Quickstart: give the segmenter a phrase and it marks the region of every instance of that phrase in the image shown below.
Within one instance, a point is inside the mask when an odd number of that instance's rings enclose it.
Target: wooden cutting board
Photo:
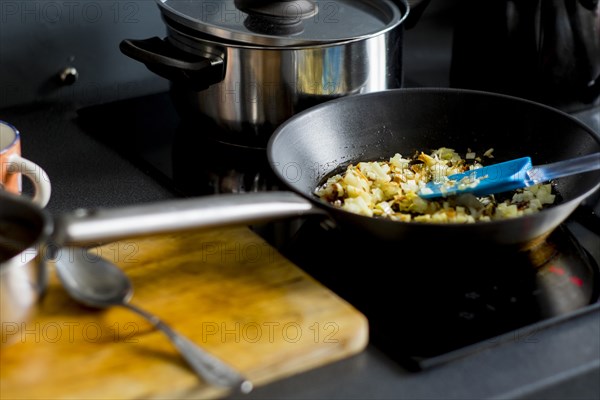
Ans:
[[[175,329],[240,371],[257,386],[326,364],[362,351],[368,342],[368,323],[363,315],[291,263],[247,227],[197,231],[120,241],[94,249],[97,253],[114,262],[126,271],[134,285],[133,303],[161,318]],[[19,332],[13,334],[13,342],[0,350],[0,399],[61,399],[212,398],[225,396],[227,392],[207,385],[191,371],[165,336],[136,314],[122,307],[100,310],[83,307],[71,300],[61,287],[50,264],[50,286],[32,320]]]

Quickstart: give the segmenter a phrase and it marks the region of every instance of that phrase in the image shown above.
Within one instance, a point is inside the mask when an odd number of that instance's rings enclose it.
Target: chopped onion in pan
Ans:
[[[443,199],[429,200],[422,199],[417,193],[430,181],[442,182],[447,176],[482,167],[481,158],[469,148],[463,159],[454,149],[443,147],[428,154],[421,152],[408,159],[397,153],[387,161],[360,162],[355,165],[349,165],[343,173],[329,177],[325,183],[315,189],[315,194],[332,205],[357,214],[406,222],[445,223],[470,223],[511,218],[538,212],[545,206],[554,203],[556,197],[553,193],[551,184],[540,184],[516,190],[505,200],[500,200],[494,195],[478,197],[471,195],[451,196]],[[482,156],[493,159],[493,149],[488,149]],[[463,184],[476,184],[473,182],[466,182]]]

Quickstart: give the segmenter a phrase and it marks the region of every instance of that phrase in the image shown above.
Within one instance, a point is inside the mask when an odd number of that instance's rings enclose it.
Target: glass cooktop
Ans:
[[[600,278],[598,263],[579,243],[578,239],[564,224],[551,235],[549,239],[521,252],[499,252],[493,249],[471,249],[463,254],[461,261],[450,262],[441,251],[420,251],[413,249],[380,249],[378,243],[357,242],[345,236],[325,220],[305,219],[297,221],[281,222],[252,227],[293,262],[358,308],[369,319],[372,343],[409,370],[424,369],[508,340],[535,341],[537,332],[587,310],[598,302]],[[214,140],[181,121],[167,92],[80,109],[78,121],[84,131],[124,156],[166,187],[183,197],[208,195],[222,193],[286,189],[271,172],[264,149],[227,145]],[[581,219],[592,229],[600,230],[597,219]],[[598,113],[594,111],[585,116],[593,123]],[[124,121],[116,130],[113,120]]]
[[[496,248],[441,249],[433,242],[417,248],[407,247],[383,248],[380,243],[346,237],[326,224],[311,220],[306,222],[283,252],[296,264],[358,308],[369,318],[372,341],[409,370],[418,370],[437,365],[507,340],[535,342],[537,332],[573,315],[598,300],[600,281],[598,265],[580,245],[568,229],[562,225],[546,240],[523,251],[500,251]],[[450,251],[461,253],[459,262],[447,256]]]

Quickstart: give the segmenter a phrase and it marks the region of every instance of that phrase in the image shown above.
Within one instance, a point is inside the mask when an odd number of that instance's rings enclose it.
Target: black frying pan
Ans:
[[[591,129],[569,115],[549,107],[512,97],[481,92],[447,89],[395,89],[389,91],[349,96],[318,105],[292,117],[278,128],[268,144],[267,154],[273,170],[293,191],[219,195],[134,206],[110,210],[81,211],[52,218],[33,205],[0,195],[0,207],[10,206],[19,211],[19,225],[31,221],[47,220],[46,224],[37,224],[36,232],[30,232],[31,243],[22,243],[21,250],[38,241],[52,242],[54,246],[103,241],[183,229],[271,221],[276,219],[312,214],[328,215],[348,234],[381,241],[402,242],[414,240],[432,245],[468,246],[473,245],[523,244],[550,233],[572,213],[581,202],[600,187],[600,170],[561,179],[556,184],[561,197],[558,203],[536,214],[507,220],[469,224],[434,224],[413,222],[407,223],[361,216],[338,209],[318,199],[313,192],[323,179],[350,163],[386,159],[398,152],[406,156],[444,146],[463,152],[470,148],[480,154],[493,146],[497,162],[529,155],[535,164],[542,164],[600,151],[600,142]]]
[[[600,172],[588,173],[558,180],[556,187],[562,198],[559,203],[537,214],[508,220],[471,224],[445,224],[405,223],[356,215],[323,203],[313,195],[315,187],[342,165],[354,162],[387,159],[397,152],[409,157],[416,151],[428,151],[444,146],[464,153],[470,148],[480,154],[490,148],[494,148],[495,162],[531,155],[534,164],[542,164],[600,151],[600,141],[591,129],[569,115],[552,108],[528,101],[502,95],[455,89],[399,89],[390,91],[347,97],[322,104],[293,117],[277,129],[268,146],[268,156],[278,176],[294,190],[317,207],[324,209],[340,225],[347,230],[365,233],[375,238],[393,241],[411,239],[440,244],[462,244],[466,246],[474,242],[505,244],[523,243],[549,233],[568,217],[580,203],[600,187]]]

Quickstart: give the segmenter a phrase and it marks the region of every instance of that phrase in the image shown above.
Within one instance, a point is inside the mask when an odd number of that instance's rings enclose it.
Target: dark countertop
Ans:
[[[548,399],[600,399],[600,308],[596,304],[547,329],[537,329],[523,337],[517,332],[483,351],[422,372],[412,373],[405,370],[372,345],[359,355],[256,389],[246,399],[286,398],[324,398],[489,399],[541,398]],[[53,193],[48,208],[54,214],[71,211],[76,208],[111,207],[168,199],[176,196],[138,166],[116,153],[113,149],[83,132],[76,120],[77,105],[65,103],[39,103],[35,105],[0,110],[0,117],[17,126],[23,134],[23,154],[43,166],[52,180]],[[414,42],[409,32],[407,36],[407,85],[447,86],[447,77],[439,72],[439,62],[447,61],[449,37],[439,36],[423,45],[427,38],[414,34]],[[445,335],[442,327],[439,334]],[[597,242],[587,244],[593,247]]]

